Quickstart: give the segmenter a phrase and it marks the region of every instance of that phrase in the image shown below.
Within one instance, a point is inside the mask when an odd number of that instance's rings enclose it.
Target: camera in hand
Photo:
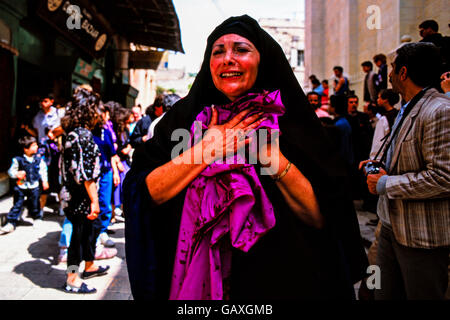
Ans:
[[[376,174],[380,173],[380,169],[382,166],[383,165],[379,162],[371,161],[372,162],[368,162],[365,166],[364,169],[366,176],[370,174]]]

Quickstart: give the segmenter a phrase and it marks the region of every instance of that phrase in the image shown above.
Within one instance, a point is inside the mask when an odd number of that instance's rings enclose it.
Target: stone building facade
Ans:
[[[380,53],[388,54],[397,48],[401,43],[402,37],[408,36],[413,41],[420,41],[418,25],[424,20],[433,19],[437,21],[440,27],[438,31],[444,35],[450,34],[448,14],[450,5],[450,0],[305,0],[305,70],[306,80],[303,84],[307,92],[309,85],[307,76],[314,74],[320,79],[331,79],[333,75],[333,70],[334,65],[340,65],[344,68],[344,72],[350,79],[351,87],[361,99],[362,98],[364,74],[361,67],[361,63],[367,60],[372,61],[374,55]],[[378,68],[374,67],[375,73]]]
[[[304,50],[305,44],[304,21],[299,18],[291,19],[265,18],[261,18],[258,22],[264,30],[268,32],[281,46],[293,70],[296,77],[300,84],[304,83],[305,75]]]

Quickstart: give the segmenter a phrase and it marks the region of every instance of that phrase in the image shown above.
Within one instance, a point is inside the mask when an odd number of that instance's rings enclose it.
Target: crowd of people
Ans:
[[[350,90],[348,77],[343,75],[343,68],[339,66],[334,67],[333,92],[330,96],[315,75],[310,76],[312,91],[307,94],[308,101],[346,162],[352,183],[353,199],[363,199],[363,209],[378,215],[367,224],[376,226],[376,237],[369,250],[368,256],[370,265],[378,265],[382,270],[381,290],[368,290],[365,281],[361,282],[360,299],[397,299],[401,298],[416,299],[444,299],[447,286],[450,229],[449,210],[450,183],[449,176],[449,138],[448,123],[449,119],[450,75],[448,61],[450,45],[450,38],[439,35],[437,22],[428,19],[419,25],[420,35],[424,38],[418,43],[406,44],[389,55],[393,70],[388,75],[387,58],[385,54],[376,54],[371,61],[361,62],[362,70],[365,74],[363,96],[363,112],[358,111],[359,98]],[[418,263],[414,270],[408,269],[408,264]],[[388,77],[393,89],[387,88]],[[377,73],[373,69],[373,63],[378,67]],[[408,112],[412,113],[411,118],[407,118]],[[438,112],[433,117],[429,112]]]
[[[293,299],[355,299],[354,285],[361,280],[360,299],[443,299],[447,288],[450,239],[450,157],[450,75],[438,45],[430,44],[426,37],[437,33],[436,26],[430,22],[419,25],[424,42],[404,44],[391,55],[378,54],[361,64],[364,77],[363,112],[357,110],[360,102],[341,66],[333,67],[335,77],[330,82],[310,76],[313,92],[304,94],[280,46],[254,19],[246,15],[227,19],[209,35],[201,68],[187,96],[182,99],[174,94],[161,94],[143,115],[139,106],[128,109],[113,101],[103,103],[100,96],[87,85],[77,87],[70,102],[62,108],[54,108],[51,94],[41,100],[41,109],[30,125],[24,124],[20,142],[21,152],[13,159],[9,174],[15,180],[14,205],[1,232],[5,234],[13,232],[21,215],[25,197],[30,199],[29,215],[38,222],[42,218],[46,195],[56,191],[61,210],[65,216],[59,244],[61,248],[59,260],[72,267],[86,261],[83,273],[68,273],[64,291],[74,293],[91,293],[97,291],[82,280],[106,274],[109,267],[96,264],[95,260],[112,258],[117,252],[107,229],[114,221],[124,220],[126,260],[133,299]],[[354,204],[354,199],[362,199],[366,210],[376,213],[378,218],[370,223],[377,225],[376,239],[366,255],[361,237]],[[267,135],[258,137],[257,164],[242,159],[239,150],[252,150],[252,132],[264,130]],[[368,264],[378,265],[381,271],[381,287],[367,288]],[[182,151],[174,135],[175,130],[186,130],[192,139]],[[388,76],[387,58],[393,63]]]
[[[122,206],[122,186],[124,178],[130,167],[133,152],[138,140],[144,141],[152,136],[151,122],[156,123],[179,97],[175,94],[160,94],[152,105],[147,108],[146,115],[142,117],[141,105],[137,105],[129,109],[114,101],[102,102],[98,96],[89,85],[81,85],[74,90],[72,99],[63,107],[55,107],[53,94],[48,94],[40,99],[40,109],[35,115],[19,125],[19,131],[16,135],[20,151],[12,160],[8,174],[16,182],[13,188],[14,203],[7,217],[7,222],[0,230],[0,234],[8,234],[14,231],[22,217],[26,205],[28,209],[28,216],[37,224],[44,216],[44,209],[49,195],[53,195],[59,208],[58,213],[65,216],[59,241],[58,263],[66,262],[68,266],[79,266],[81,261],[86,261],[84,278],[105,274],[108,267],[96,267],[92,261],[113,258],[117,253],[114,241],[108,236],[115,231],[108,229],[111,224],[124,221]],[[85,293],[94,291],[71,273],[65,286],[65,291]]]
[[[387,88],[387,57],[383,54],[378,54],[373,57],[374,64],[379,68],[377,74],[373,70],[373,62],[365,61],[361,64],[363,73],[365,72],[363,99],[363,112],[359,111],[360,98],[350,88],[350,80],[345,76],[343,67],[337,65],[333,68],[334,76],[331,80],[333,84],[333,89],[331,93],[328,84],[328,80],[319,81],[314,74],[309,77],[312,87],[312,91],[307,93],[308,100],[318,117],[329,132],[339,150],[340,154],[345,161],[352,178],[351,190],[353,199],[363,199],[363,209],[376,214],[376,198],[370,194],[365,183],[365,177],[358,169],[359,163],[369,157],[380,143],[383,138],[390,132],[385,120],[387,115],[391,121],[387,123],[391,126],[396,116],[397,109],[393,107],[399,102],[398,94]],[[389,95],[392,109],[383,105],[386,101]],[[382,122],[377,126],[378,121],[383,118]],[[378,221],[371,221],[375,225]]]
[[[341,155],[346,161],[352,176],[352,190],[354,199],[363,199],[363,209],[376,214],[376,207],[377,199],[369,194],[364,177],[358,168],[360,162],[368,158],[375,159],[383,153],[381,146],[390,132],[401,105],[399,94],[388,88],[388,73],[387,58],[385,54],[380,53],[373,56],[372,61],[364,61],[360,64],[365,75],[364,80],[362,106],[363,112],[358,111],[360,99],[350,88],[350,81],[344,73],[343,67],[337,65],[333,69],[334,75],[332,79],[333,85],[333,92],[329,91],[328,80],[319,80],[316,75],[311,75],[309,79],[313,90],[307,93],[308,100],[325,127],[332,133],[339,133],[338,138],[332,136],[339,146]],[[450,38],[444,37],[438,32],[440,26],[433,20],[426,20],[419,25],[419,32],[422,37],[421,42],[432,42],[439,48],[442,62],[441,71],[443,81],[448,69],[448,56],[450,52]],[[377,224],[378,218],[368,224]],[[442,87],[441,91],[445,93],[446,89]],[[334,105],[330,105],[330,101],[334,101]],[[373,65],[377,67],[376,73]],[[338,98],[342,95],[346,98]],[[438,78],[434,84],[438,82]]]

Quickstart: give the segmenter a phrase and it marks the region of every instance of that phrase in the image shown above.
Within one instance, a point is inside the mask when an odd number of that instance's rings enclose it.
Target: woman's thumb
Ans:
[[[211,106],[212,112],[212,114],[210,123],[208,127],[210,128],[215,125],[217,124],[218,115],[218,111],[216,109],[214,105]]]

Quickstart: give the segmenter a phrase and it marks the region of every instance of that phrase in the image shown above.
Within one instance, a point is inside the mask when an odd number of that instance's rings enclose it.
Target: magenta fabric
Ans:
[[[115,132],[113,128],[113,124],[111,120],[108,120],[104,125],[103,127],[109,131],[110,131],[110,132],[112,136],[113,143],[116,143],[117,139],[116,133]]]
[[[238,164],[238,156],[234,156],[235,164],[213,163],[200,174],[189,186],[186,195],[182,214],[171,286],[170,300],[220,300],[228,298],[231,269],[231,251],[232,247],[248,252],[255,243],[275,225],[275,217],[272,205],[263,189],[253,164]],[[260,94],[249,94],[228,105],[214,107],[219,111],[218,124],[225,123],[241,111],[250,107],[257,107],[248,116],[263,110],[267,118],[258,128],[267,128],[269,132],[273,130],[279,130],[278,117],[284,114],[285,108],[282,103],[279,90]],[[213,110],[208,106],[196,117],[196,121],[201,121],[203,129],[207,129]],[[191,128],[194,140],[199,138],[199,133],[194,133],[194,123]]]

